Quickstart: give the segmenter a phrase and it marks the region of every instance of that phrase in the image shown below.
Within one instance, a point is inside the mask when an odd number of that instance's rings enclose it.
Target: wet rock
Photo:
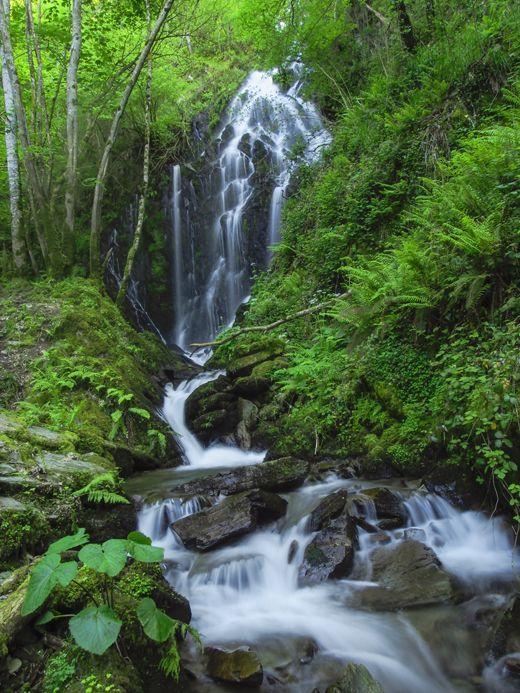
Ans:
[[[279,348],[274,351],[261,351],[243,356],[236,359],[228,369],[228,374],[230,378],[237,379],[251,374],[255,367],[280,355],[281,351]]]
[[[113,458],[122,477],[127,477],[138,472],[151,471],[163,467],[164,463],[156,457],[137,449],[122,444],[109,441],[103,441],[104,448]],[[174,466],[182,463],[182,458],[172,446],[168,452],[168,460],[169,466]]]
[[[248,397],[257,397],[268,391],[271,385],[271,382],[268,378],[257,376],[253,374],[239,378],[233,383],[233,392],[238,395]]]
[[[492,623],[491,633],[488,637],[487,649],[493,659],[498,659],[509,653],[516,652],[520,652],[520,593],[512,596],[508,600]]]
[[[302,563],[299,569],[299,583],[306,585],[319,583],[331,578],[344,578],[351,572],[354,560],[355,542],[355,526],[350,517],[344,513],[338,517],[329,521],[326,527],[318,532],[306,547]]]
[[[189,516],[179,519],[172,524],[171,528],[180,538],[187,548],[207,551],[255,529],[260,525],[280,518],[285,514],[288,502],[275,494],[262,491],[254,490],[229,497],[217,505]]]
[[[313,660],[319,649],[317,643],[313,640],[309,639],[303,643],[303,651],[299,661],[303,665],[309,664]]]
[[[366,667],[363,664],[349,663],[346,668],[341,678],[334,684],[326,689],[326,693],[383,693],[384,689],[372,676]]]
[[[299,544],[297,540],[293,540],[290,545],[289,548],[287,562],[288,560],[288,565],[292,563],[295,557],[299,547]]]
[[[285,457],[254,465],[239,467],[227,472],[185,483],[172,489],[176,495],[185,498],[197,495],[214,496],[222,494],[229,495],[257,488],[269,491],[286,491],[296,488],[302,484],[308,473],[309,465],[305,460],[289,457]]]
[[[404,525],[407,520],[407,515],[403,500],[399,494],[385,487],[377,487],[379,488],[364,489],[363,494],[373,501],[379,524],[382,529],[394,529]]]
[[[131,503],[127,504],[107,505],[98,504],[94,507],[87,505],[80,508],[77,512],[77,525],[86,529],[92,542],[99,542],[101,543],[110,539],[126,538],[128,534],[136,528],[136,514],[134,505]]]
[[[26,508],[24,504],[17,500],[13,498],[9,497],[0,497],[0,516],[12,512],[24,512]]]
[[[393,610],[415,606],[421,606],[450,601],[454,596],[454,590],[449,576],[442,568],[439,560],[431,548],[415,540],[406,540],[394,545],[376,549],[372,555],[372,579],[379,585],[364,588],[357,594],[363,607],[380,610]]]
[[[191,422],[191,427],[193,431],[202,442],[206,444],[223,437],[233,431],[238,423],[238,413],[235,407],[228,409],[224,409],[214,410],[200,416]]]
[[[207,672],[210,677],[217,681],[225,683],[239,684],[245,686],[261,686],[263,679],[263,670],[262,665],[257,655],[249,648],[240,648],[232,651],[216,648],[205,648],[205,654],[207,657]]]
[[[387,544],[391,542],[391,536],[384,532],[378,532],[370,534],[369,540],[371,544]]]
[[[338,517],[344,510],[348,495],[346,490],[340,490],[327,496],[321,500],[319,504],[311,513],[309,519],[308,528],[311,533],[322,529],[328,526],[330,521]]]
[[[106,468],[110,466],[106,460],[93,453],[89,453],[82,455],[72,453],[66,454],[59,454],[48,452],[44,452],[36,458],[42,481],[46,481],[52,484],[60,484],[65,482],[69,485],[73,483],[78,485],[87,483],[97,476],[106,472]]]
[[[252,402],[241,397],[238,401],[238,413],[239,421],[235,435],[236,440],[238,444],[242,449],[249,450],[251,447],[251,432],[255,427],[258,417],[258,407]]]
[[[516,657],[512,656],[505,659],[504,664],[507,674],[510,677],[520,681],[520,656]]]
[[[409,528],[404,530],[404,539],[411,539],[423,542],[427,541],[426,540],[426,532],[419,528]]]

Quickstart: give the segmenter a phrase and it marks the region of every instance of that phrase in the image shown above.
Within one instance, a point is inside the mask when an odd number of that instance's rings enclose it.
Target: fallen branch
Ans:
[[[209,342],[193,343],[190,346],[198,348],[204,347],[219,346],[225,344],[246,333],[255,332],[266,332],[274,329],[288,322],[308,315],[317,312],[337,300],[347,298],[351,291],[338,295],[326,301],[306,309],[304,309],[266,325],[244,327],[233,333],[221,339],[217,339]]]

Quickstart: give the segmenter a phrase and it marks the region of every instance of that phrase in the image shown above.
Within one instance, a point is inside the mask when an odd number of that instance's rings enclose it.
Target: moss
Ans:
[[[34,552],[42,548],[44,541],[50,530],[49,524],[44,514],[39,509],[22,507],[24,509],[4,511],[0,513],[0,535],[2,539],[0,546],[0,570],[6,566],[15,559],[19,558],[25,551]]]

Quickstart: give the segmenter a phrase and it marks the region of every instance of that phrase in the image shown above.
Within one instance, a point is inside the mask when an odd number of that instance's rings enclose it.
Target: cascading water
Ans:
[[[173,269],[174,321],[172,341],[185,350],[192,351],[191,343],[211,340],[221,328],[233,322],[237,308],[249,295],[253,267],[264,268],[269,260],[269,246],[278,242],[283,197],[291,175],[291,154],[297,146],[301,151],[299,159],[310,162],[316,159],[330,139],[313,104],[305,101],[300,97],[301,81],[298,76],[299,66],[295,63],[292,67],[296,80],[286,93],[276,82],[276,72],[253,72],[245,81],[228,107],[224,120],[213,141],[214,151],[208,164],[208,151],[202,154],[203,168],[194,176],[194,167],[186,168],[186,181],[178,164],[172,168],[171,204]]]
[[[300,692],[335,681],[348,660],[365,664],[388,693],[437,693],[441,691],[503,691],[499,662],[484,669],[478,653],[475,613],[504,598],[500,586],[512,581],[517,571],[517,557],[507,527],[479,512],[460,512],[440,497],[404,489],[408,528],[436,552],[443,566],[472,598],[459,604],[441,605],[398,613],[362,611],[355,603],[359,590],[373,585],[371,571],[372,555],[376,548],[369,530],[359,529],[355,566],[350,578],[302,587],[297,576],[305,549],[314,536],[308,529],[308,516],[322,498],[341,488],[356,494],[376,483],[330,477],[326,482],[306,485],[285,495],[288,505],[285,518],[207,554],[187,550],[169,525],[174,521],[200,511],[210,500],[200,497],[182,498],[174,488],[188,478],[211,475],[216,470],[262,462],[265,453],[244,451],[232,445],[203,446],[185,423],[185,403],[192,392],[220,375],[206,372],[167,390],[163,414],[178,437],[186,465],[133,480],[133,490],[145,499],[138,516],[138,528],[165,549],[166,575],[173,586],[190,600],[194,624],[207,644],[233,647],[248,644],[257,651],[268,675],[263,689]],[[194,341],[210,339],[234,318],[236,309],[249,292],[251,264],[243,221],[255,192],[255,144],[269,154],[270,185],[268,203],[264,210],[262,246],[266,263],[268,245],[277,242],[284,191],[290,178],[289,149],[303,136],[307,158],[328,141],[314,107],[299,99],[299,80],[284,94],[276,84],[271,73],[255,73],[248,78],[231,104],[217,138],[216,155],[198,181],[181,181],[181,167],[173,169],[172,203],[175,309],[174,341],[185,349]],[[203,676],[196,653],[190,667],[200,675],[192,691],[222,690]],[[385,541],[390,546],[403,542],[404,530],[386,531]],[[377,521],[373,504],[367,497],[364,510],[367,522]],[[164,500],[147,502],[145,489]],[[311,643],[314,655],[310,659],[302,655]],[[483,676],[474,681],[475,670]]]

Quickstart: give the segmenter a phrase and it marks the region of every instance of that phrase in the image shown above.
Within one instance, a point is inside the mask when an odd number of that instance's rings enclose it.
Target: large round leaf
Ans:
[[[63,537],[50,545],[46,553],[49,554],[59,553],[76,548],[85,544],[89,541],[89,537],[84,528],[80,528],[75,534]]]
[[[24,616],[32,613],[42,605],[50,594],[57,583],[56,571],[61,562],[60,554],[53,554],[44,557],[32,570],[27,591],[25,597],[21,612],[22,616]]]
[[[101,655],[116,641],[120,631],[122,623],[117,617],[113,610],[105,605],[97,607],[93,606],[87,607],[69,620],[69,627],[72,635],[77,645],[83,649],[94,654]]]
[[[140,602],[137,608],[137,615],[142,626],[147,636],[158,642],[165,642],[173,632],[176,622],[157,607],[153,599],[149,598],[143,598]]]
[[[151,539],[140,532],[134,531],[127,536],[128,544],[127,549],[129,554],[137,561],[148,563],[157,563],[162,561],[164,557],[164,550],[163,548],[151,546]]]
[[[127,556],[127,542],[123,540],[112,539],[105,542],[101,545],[97,544],[88,544],[81,549],[78,555],[79,559],[88,567],[98,572],[106,574],[113,577],[119,574],[126,564]]]

